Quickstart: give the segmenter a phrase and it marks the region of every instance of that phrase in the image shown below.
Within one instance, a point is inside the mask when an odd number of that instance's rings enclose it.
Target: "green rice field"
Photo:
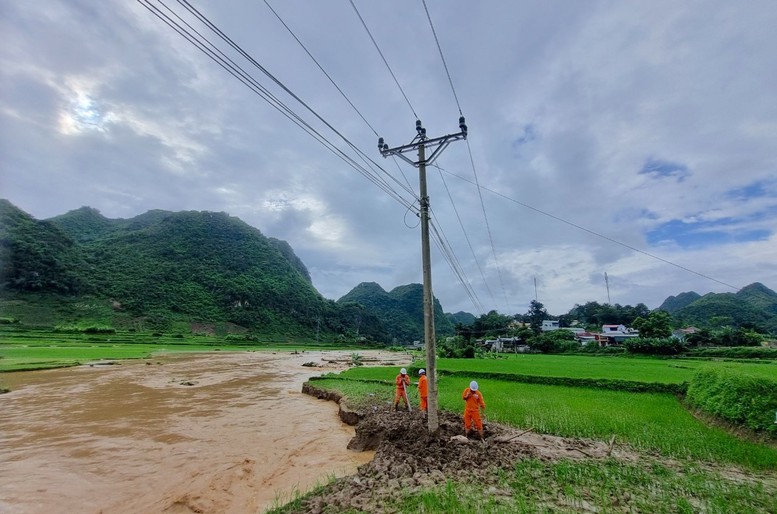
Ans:
[[[675,384],[689,381],[698,369],[711,366],[737,370],[751,375],[777,379],[777,361],[738,362],[720,360],[674,359],[660,359],[656,358],[597,356],[521,354],[508,355],[503,359],[438,359],[437,364],[439,371],[469,372],[528,375],[535,376],[621,380]],[[374,370],[351,369],[343,376],[358,378],[363,372],[374,378]],[[393,379],[398,369],[386,369],[381,378],[388,380]],[[423,367],[420,361],[416,367]]]

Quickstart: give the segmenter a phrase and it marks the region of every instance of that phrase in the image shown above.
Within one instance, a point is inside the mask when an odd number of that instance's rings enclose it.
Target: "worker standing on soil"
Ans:
[[[419,377],[418,386],[420,401],[420,410],[424,412],[428,410],[428,383],[425,370],[423,368],[419,370]]]
[[[410,379],[405,368],[401,368],[400,373],[395,379],[396,389],[394,404],[395,410],[398,410],[400,401],[404,402],[405,407],[408,411],[410,410],[409,403],[407,396],[407,388],[410,384]]]
[[[479,389],[477,382],[473,380],[468,388],[464,390],[462,397],[465,402],[464,423],[467,437],[469,437],[471,428],[477,429],[480,439],[484,439],[483,423],[481,417],[481,410],[485,410],[485,404],[482,393]]]

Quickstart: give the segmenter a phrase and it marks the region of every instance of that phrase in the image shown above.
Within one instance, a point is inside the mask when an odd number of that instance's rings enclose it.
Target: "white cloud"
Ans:
[[[610,274],[612,301],[657,306],[665,297],[691,288],[701,293],[724,286],[613,243],[612,239],[738,287],[756,280],[777,288],[775,237],[777,100],[769,85],[777,82],[777,11],[769,0],[749,2],[747,8],[724,2],[554,2],[522,3],[494,0],[429,4],[467,124],[479,183],[500,194],[482,191],[490,233],[486,229],[480,197],[472,185],[447,174],[445,180],[488,284],[484,283],[436,169],[428,172],[434,214],[487,310],[521,312],[533,298],[536,275],[540,299],[556,314],[586,300],[604,300],[603,272]],[[0,123],[3,195],[37,217],[49,217],[83,205],[98,207],[105,215],[129,217],[150,209],[227,211],[274,237],[288,240],[310,269],[315,284],[324,295],[340,296],[362,281],[376,281],[387,289],[420,279],[419,236],[415,216],[335,156],[136,3],[43,0],[34,4],[5,3],[0,18],[5,43],[0,50]],[[349,5],[310,2],[274,6],[381,136],[392,146],[409,142],[414,135],[414,117]],[[260,2],[202,0],[196,6],[271,72],[403,185],[402,174],[376,151],[377,138]],[[360,8],[430,136],[457,131],[458,112],[425,18],[406,15],[419,9],[414,1],[360,4]],[[771,233],[766,240],[718,243],[703,249],[648,243],[648,233],[678,220],[723,225],[728,232],[761,230]],[[434,248],[434,289],[447,311],[474,309]],[[345,153],[362,162],[339,138],[249,62],[240,65]],[[447,170],[474,181],[466,143],[449,146],[437,162]],[[417,170],[402,166],[405,176],[417,190]],[[652,162],[652,172],[639,173]]]

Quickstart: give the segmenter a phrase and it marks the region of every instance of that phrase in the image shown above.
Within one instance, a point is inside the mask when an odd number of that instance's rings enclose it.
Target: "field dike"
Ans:
[[[355,435],[348,445],[349,450],[376,450],[372,461],[359,467],[355,475],[339,479],[301,499],[298,507],[283,512],[317,513],[347,511],[351,509],[369,512],[385,511],[385,502],[401,491],[407,493],[445,484],[449,480],[475,480],[487,487],[492,474],[487,472],[495,467],[510,468],[517,461],[528,458],[536,458],[547,461],[563,459],[569,460],[614,458],[635,461],[637,456],[613,447],[614,440],[610,444],[599,441],[565,438],[518,430],[495,423],[485,423],[485,441],[466,438],[461,415],[440,411],[440,427],[437,434],[431,434],[427,431],[425,415],[419,411],[396,411],[385,405],[369,407],[358,412],[349,408],[346,401],[340,394],[319,389],[307,383],[303,387],[303,393],[340,404],[340,418],[346,423],[356,426]]]

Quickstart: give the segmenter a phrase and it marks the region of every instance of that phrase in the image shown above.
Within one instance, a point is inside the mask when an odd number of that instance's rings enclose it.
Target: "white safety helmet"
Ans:
[[[475,391],[479,390],[478,389],[478,384],[477,382],[473,380],[470,384],[470,390]]]
[[[402,375],[406,375],[407,373],[406,368],[401,368],[400,372]]]
[[[423,370],[423,368],[419,370],[418,374],[420,375],[424,375],[426,373],[424,368]]]

